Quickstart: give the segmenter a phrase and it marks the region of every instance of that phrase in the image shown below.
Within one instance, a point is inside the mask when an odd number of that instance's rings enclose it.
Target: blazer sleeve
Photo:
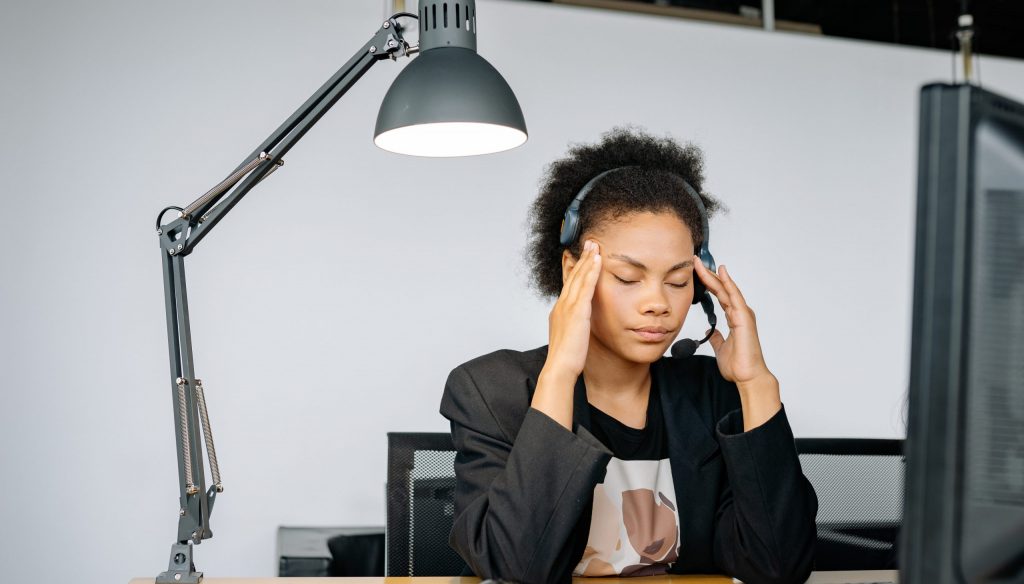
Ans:
[[[746,584],[789,584],[805,582],[812,570],[816,533],[817,498],[812,486],[802,473],[793,435],[784,408],[761,426],[743,433],[742,410],[733,410],[718,422],[716,432],[723,455],[729,485],[722,493],[716,515],[715,539],[713,545],[715,563],[728,573],[740,579]]]
[[[603,478],[611,453],[583,427],[571,432],[538,410],[529,407],[515,436],[509,436],[493,414],[478,384],[501,382],[496,379],[475,379],[463,365],[450,372],[439,411],[451,422],[452,439],[456,450],[455,467],[456,481],[454,521],[449,542],[478,577],[485,578],[502,578],[530,584],[548,584],[571,581],[569,540],[583,510],[589,506],[595,484]]]

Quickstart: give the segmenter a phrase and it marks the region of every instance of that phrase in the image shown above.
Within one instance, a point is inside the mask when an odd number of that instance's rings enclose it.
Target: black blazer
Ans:
[[[457,481],[454,524],[449,542],[477,576],[537,584],[569,582],[587,542],[594,486],[602,481],[611,453],[589,431],[589,411],[582,374],[575,387],[573,431],[568,430],[530,405],[537,380],[547,355],[547,346],[525,352],[502,350],[470,360],[449,373],[439,412],[451,421]],[[804,583],[812,569],[817,498],[801,470],[791,430],[784,409],[760,427],[744,433],[738,390],[721,376],[714,357],[696,356],[685,359],[662,358],[655,364],[668,436],[669,453],[680,523],[680,556],[670,573],[727,573],[749,584]]]

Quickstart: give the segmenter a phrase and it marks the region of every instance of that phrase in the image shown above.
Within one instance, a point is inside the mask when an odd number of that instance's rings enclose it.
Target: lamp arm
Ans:
[[[393,60],[401,56],[414,54],[418,48],[409,46],[403,37],[399,17],[417,17],[409,13],[399,13],[389,18],[369,41],[278,128],[233,170],[227,178],[183,210],[178,219],[161,228],[161,247],[175,255],[187,255],[236,203],[257,184],[283,163],[283,157],[340,98],[378,61],[389,58]],[[243,181],[227,197],[222,195],[243,177]],[[184,232],[185,242],[179,239]]]
[[[158,584],[198,584],[202,579],[202,572],[196,572],[192,557],[192,546],[212,537],[210,514],[217,495],[222,489],[200,380],[196,379],[193,359],[184,263],[184,259],[216,224],[257,184],[282,165],[284,155],[378,60],[413,54],[417,50],[404,42],[399,17],[417,17],[408,13],[398,13],[389,18],[365,45],[220,183],[191,204],[181,209],[177,218],[156,229],[161,249],[167,329],[180,493],[177,539],[172,545],[168,570],[155,578]],[[199,429],[205,437],[215,484],[207,490]]]

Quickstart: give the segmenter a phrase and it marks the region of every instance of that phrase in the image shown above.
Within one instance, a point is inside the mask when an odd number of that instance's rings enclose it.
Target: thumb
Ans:
[[[716,329],[712,335],[709,339],[709,343],[710,343],[716,355],[718,354],[722,344],[724,343],[724,337],[720,331]],[[707,334],[707,331],[704,332]]]

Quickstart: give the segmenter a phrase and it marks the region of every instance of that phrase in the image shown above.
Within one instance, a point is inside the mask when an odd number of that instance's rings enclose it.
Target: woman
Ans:
[[[763,360],[753,312],[724,265],[714,272],[695,254],[701,252],[712,268],[702,224],[721,204],[701,192],[703,156],[697,148],[626,129],[615,129],[595,145],[575,146],[566,158],[553,162],[531,212],[532,236],[529,251],[534,285],[543,294],[557,298],[549,316],[549,345],[528,352],[502,350],[471,360],[450,372],[440,410],[451,422],[457,480],[454,523],[450,542],[477,576],[541,584],[567,581],[573,576],[724,572],[751,584],[804,582],[811,571],[817,499],[802,473],[776,379]],[[680,330],[690,306],[705,290],[716,296],[729,324],[728,338],[715,329],[709,339],[716,356],[663,357]]]

